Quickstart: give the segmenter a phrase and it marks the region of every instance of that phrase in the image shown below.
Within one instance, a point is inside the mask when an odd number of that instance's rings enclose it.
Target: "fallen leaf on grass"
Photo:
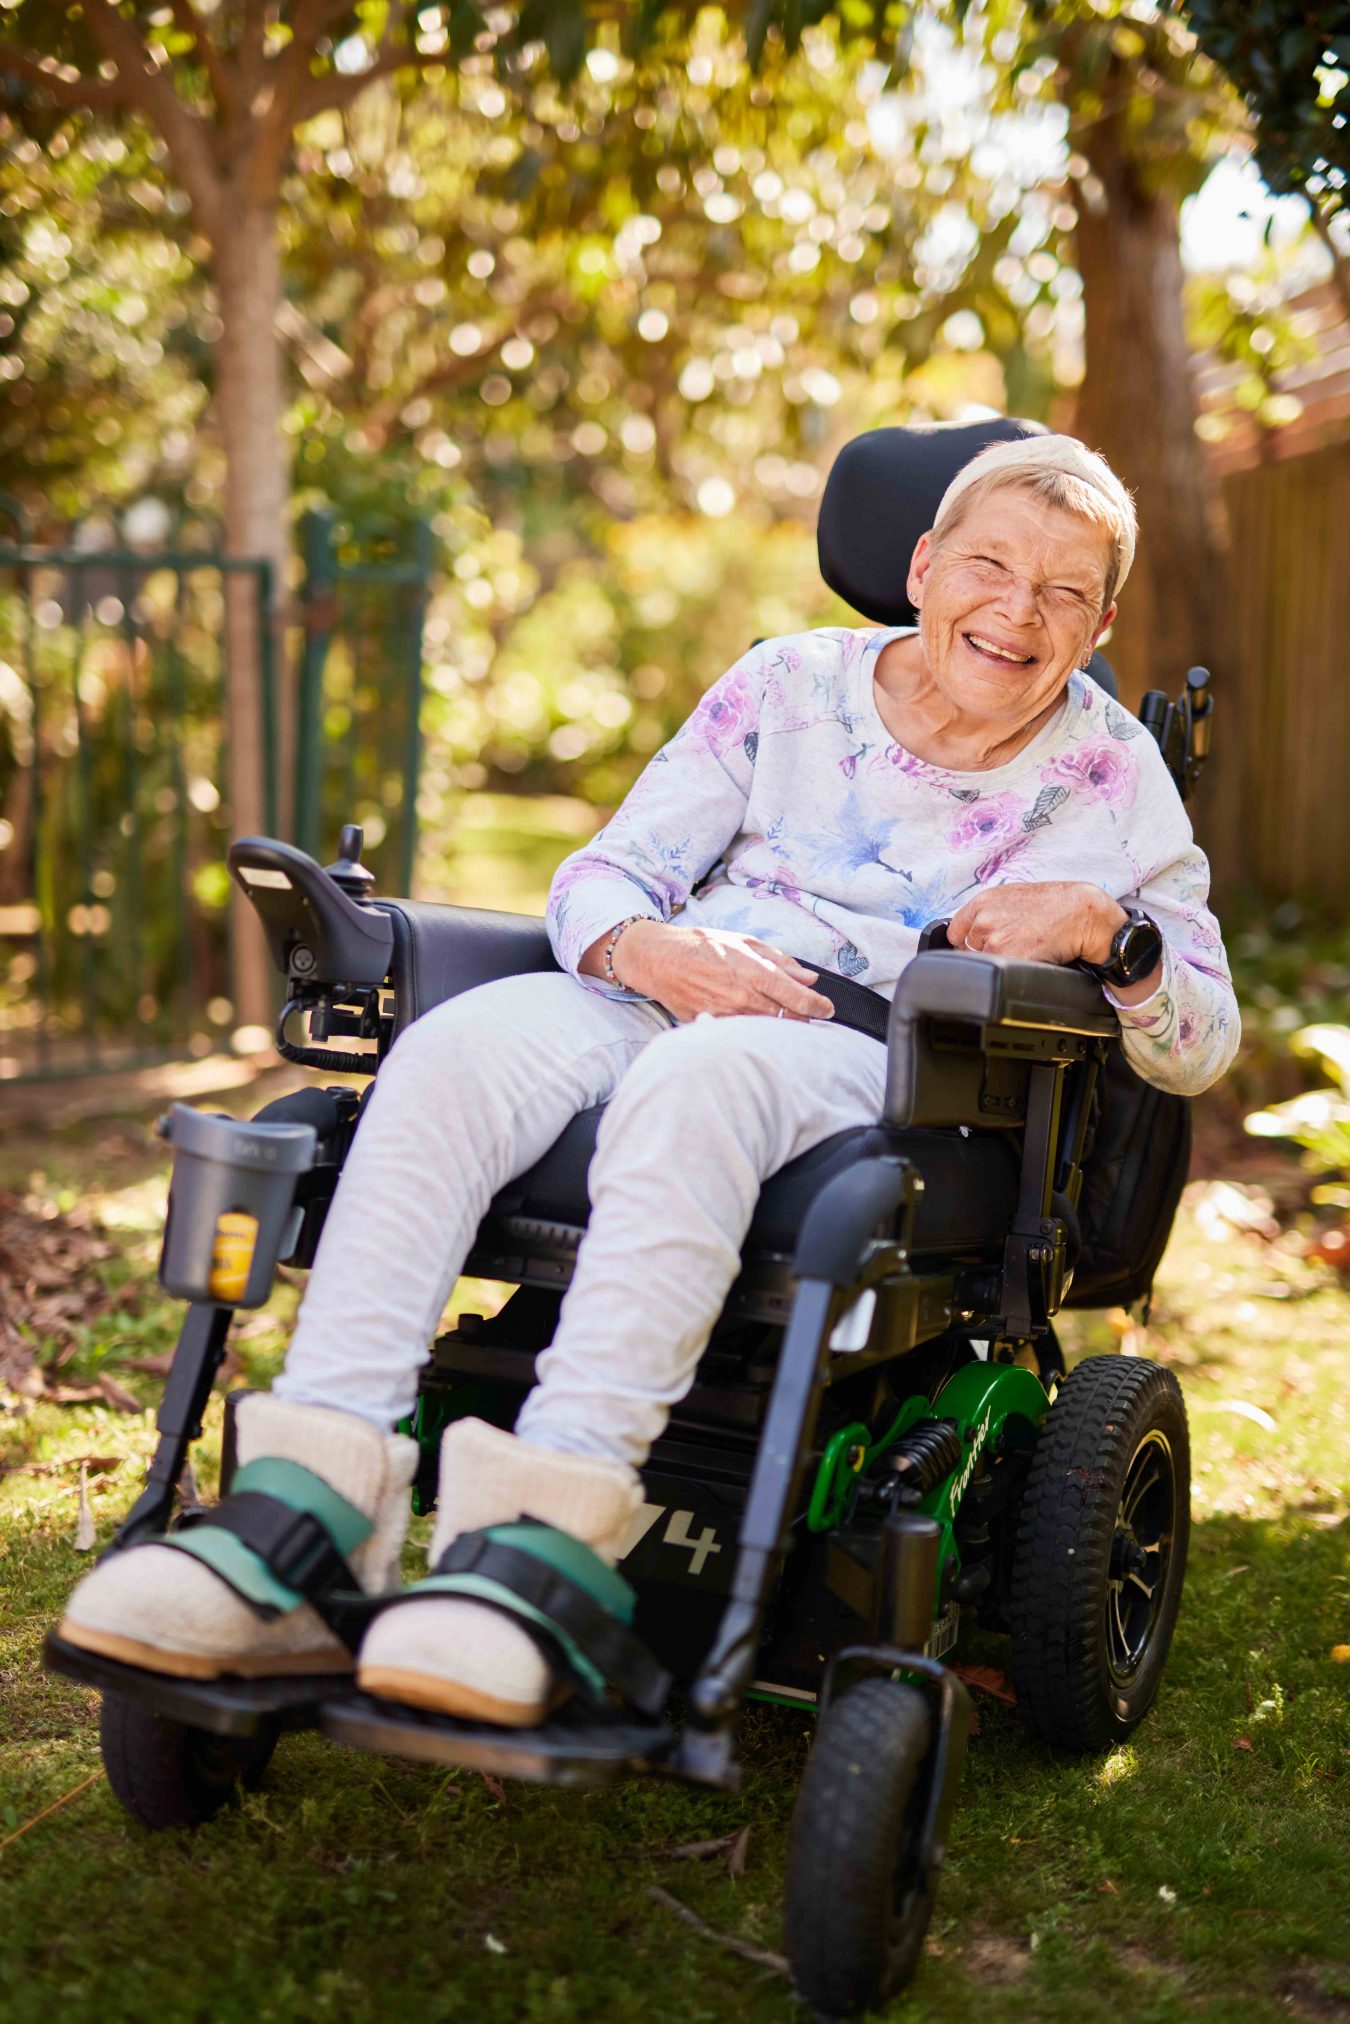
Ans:
[[[480,1776],[489,1793],[501,1804],[507,1804],[507,1793],[503,1782],[496,1775],[486,1771],[480,1771]]]
[[[1249,1753],[1253,1753],[1254,1747],[1250,1739],[1245,1736],[1240,1736],[1233,1741],[1233,1750]]]
[[[745,1874],[750,1827],[747,1823],[732,1836],[727,1857],[728,1872],[735,1880],[740,1878]]]
[[[1115,1896],[1119,1895],[1118,1888],[1111,1879],[1107,1878],[1100,1881],[1096,1887],[1097,1894]]]
[[[51,1402],[59,1404],[103,1403],[121,1412],[140,1414],[143,1409],[141,1402],[107,1373],[103,1373],[94,1383],[79,1385],[59,1385],[47,1388],[44,1397]]]
[[[175,1349],[159,1353],[127,1358],[126,1366],[140,1374],[156,1377],[167,1377],[174,1359]]]
[[[495,1955],[504,1956],[509,1952],[507,1948],[492,1932],[486,1932],[484,1936],[484,1946],[486,1950]]]
[[[17,1462],[11,1465],[5,1473],[17,1475],[30,1474],[37,1476],[63,1475],[73,1466],[83,1467],[92,1475],[115,1471],[121,1464],[123,1457],[88,1455],[57,1460]]]
[[[971,1689],[988,1695],[1006,1706],[1016,1706],[1016,1695],[1005,1675],[997,1669],[982,1665],[958,1665],[949,1669]]]
[[[1330,1656],[1336,1663],[1350,1663],[1350,1644],[1337,1644],[1330,1648]]]
[[[0,1191],[0,1380],[25,1396],[42,1397],[45,1387],[43,1372],[36,1359],[35,1348],[40,1343],[49,1364],[70,1352],[90,1322],[125,1303],[128,1288],[112,1293],[103,1284],[96,1268],[112,1255],[112,1246],[79,1210],[63,1215],[32,1199]]]

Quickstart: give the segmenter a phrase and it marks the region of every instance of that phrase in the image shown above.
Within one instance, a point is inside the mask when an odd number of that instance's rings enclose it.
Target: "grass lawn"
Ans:
[[[1224,1191],[1194,1184],[1165,1264],[1149,1349],[1177,1369],[1187,1392],[1196,1450],[1195,1530],[1183,1618],[1160,1702],[1132,1746],[1098,1762],[1059,1760],[1023,1741],[1016,1712],[984,1697],[927,1957],[912,1996],[889,2013],[908,2020],[1350,2018],[1348,1668],[1330,1655],[1350,1638],[1345,1371],[1350,1299],[1287,1238],[1270,1244],[1223,1219]],[[377,2019],[774,2020],[795,2011],[783,1979],[691,1931],[648,1891],[661,1886],[721,1933],[776,1950],[786,1832],[809,1725],[788,1710],[757,1708],[747,1718],[745,1789],[730,1798],[648,1781],[593,1794],[557,1794],[347,1754],[307,1736],[283,1741],[263,1789],[198,1834],[147,1835],[120,1812],[102,1779],[0,1850],[0,2013],[8,2019]],[[98,1770],[97,1696],[41,1672],[39,1642],[87,1559],[74,1550],[81,1457],[100,1541],[132,1498],[151,1442],[157,1379],[134,1366],[171,1345],[179,1313],[153,1282],[165,1174],[146,1119],[12,1134],[4,1179],[60,1207],[92,1203],[114,1246],[98,1272],[134,1296],[81,1333],[59,1376],[73,1388],[108,1373],[147,1409],[14,1400],[0,1420],[0,1841]],[[272,1309],[242,1324],[237,1381],[267,1381],[297,1295],[283,1288]],[[745,1873],[672,1851],[750,1826]],[[1076,1350],[1112,1346],[1105,1321],[1074,1328]],[[200,1452],[210,1481],[220,1403]]]
[[[693,1932],[648,1892],[662,1888],[720,1933],[776,1952],[787,1829],[810,1724],[786,1709],[752,1708],[744,1728],[745,1788],[729,1798],[650,1780],[594,1793],[561,1794],[381,1761],[298,1736],[282,1742],[262,1790],[197,1834],[148,1835],[122,1815],[99,1774],[96,1696],[40,1671],[40,1641],[89,1558],[74,1551],[81,1458],[100,1544],[132,1500],[151,1447],[159,1378],[136,1367],[171,1348],[181,1312],[154,1283],[166,1170],[145,1116],[10,1128],[0,1160],[0,1185],[62,1209],[90,1206],[113,1247],[95,1273],[126,1302],[67,1334],[59,1381],[75,1392],[108,1377],[145,1409],[0,1398],[0,2014],[11,2024],[48,2019],[225,2024],[454,2018],[667,2024],[802,2017],[780,1976]],[[1131,1746],[1100,1762],[1061,1760],[1024,1742],[1016,1712],[984,1696],[927,1956],[911,1997],[890,2010],[894,2020],[1071,2020],[1350,2020],[1350,1669],[1330,1654],[1350,1641],[1350,1414],[1345,1395],[1350,1298],[1288,1238],[1270,1243],[1224,1219],[1224,1191],[1200,1182],[1191,1189],[1162,1273],[1148,1352],[1174,1365],[1188,1394],[1196,1461],[1192,1555],[1181,1624],[1159,1703]],[[553,865],[595,825],[580,803],[472,796],[428,896],[537,911]],[[235,1382],[266,1383],[277,1366],[297,1294],[288,1288],[238,1328]],[[749,1827],[744,1873],[674,1852]],[[1071,1353],[1117,1346],[1103,1318],[1068,1329]],[[205,1486],[217,1462],[219,1401],[197,1454]],[[191,1098],[248,1115],[263,1093]],[[1233,1148],[1204,1133],[1210,1171],[1228,1171]],[[68,1806],[17,1832],[92,1775]]]

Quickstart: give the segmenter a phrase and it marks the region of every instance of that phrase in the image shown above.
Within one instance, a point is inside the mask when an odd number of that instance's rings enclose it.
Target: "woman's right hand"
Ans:
[[[807,1020],[834,1016],[830,1000],[809,988],[818,974],[755,936],[731,931],[642,920],[631,923],[620,937],[613,954],[613,974],[622,985],[664,1006],[683,1024],[704,1013],[720,1016],[757,1014]]]

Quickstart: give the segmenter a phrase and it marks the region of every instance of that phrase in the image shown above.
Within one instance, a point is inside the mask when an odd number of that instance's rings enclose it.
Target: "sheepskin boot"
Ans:
[[[358,1685],[372,1694],[442,1713],[515,1727],[535,1726],[566,1693],[534,1641],[519,1623],[497,1608],[466,1598],[429,1596],[390,1606],[368,1628],[359,1656]],[[611,1566],[618,1558],[643,1496],[637,1473],[620,1463],[541,1448],[481,1421],[465,1419],[448,1427],[442,1442],[437,1524],[430,1552],[431,1567],[460,1534],[530,1517],[584,1542]]]
[[[182,1550],[148,1541],[106,1557],[80,1582],[70,1599],[59,1635],[75,1645],[131,1665],[178,1676],[203,1678],[351,1670],[352,1656],[307,1602],[265,1618],[206,1563]],[[363,1592],[374,1594],[396,1583],[409,1512],[409,1489],[417,1462],[417,1444],[343,1412],[287,1402],[266,1393],[242,1399],[236,1416],[239,1466],[264,1458],[303,1465],[373,1524],[373,1531],[345,1556]]]

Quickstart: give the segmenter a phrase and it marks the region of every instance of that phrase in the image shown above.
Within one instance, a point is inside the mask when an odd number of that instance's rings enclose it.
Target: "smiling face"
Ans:
[[[987,493],[937,542],[925,534],[916,548],[908,580],[909,596],[919,611],[920,635],[927,671],[954,710],[967,717],[1015,728],[1046,712],[1114,617],[1115,604],[1102,608],[1110,554],[1105,530],[1078,515],[1051,505],[1012,483]]]

